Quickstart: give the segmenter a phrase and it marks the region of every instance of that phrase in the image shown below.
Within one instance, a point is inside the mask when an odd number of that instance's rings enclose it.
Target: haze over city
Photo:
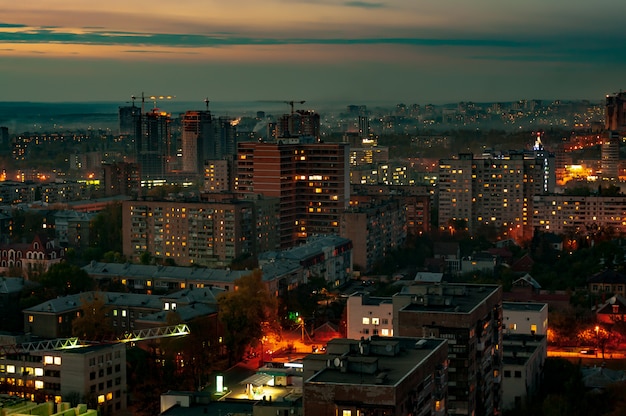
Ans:
[[[313,104],[325,101],[410,102],[501,101],[522,99],[596,99],[620,86],[626,65],[626,42],[622,19],[626,12],[626,3],[614,0],[586,1],[546,1],[504,2],[493,0],[429,2],[399,0],[383,1],[291,1],[273,0],[262,2],[241,0],[226,2],[187,1],[182,4],[170,2],[123,2],[87,3],[69,0],[53,2],[34,1],[14,3],[0,10],[0,77],[2,81],[2,101],[122,101],[142,91],[152,94],[173,94],[180,100],[193,101],[209,96],[211,100],[304,99]]]

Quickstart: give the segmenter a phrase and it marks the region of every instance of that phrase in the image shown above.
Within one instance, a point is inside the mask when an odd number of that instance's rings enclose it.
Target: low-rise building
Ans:
[[[192,290],[183,290],[163,297],[155,295],[111,292],[87,292],[53,299],[23,310],[24,330],[33,336],[50,339],[68,337],[72,336],[72,323],[77,316],[81,316],[85,305],[98,300],[102,301],[105,308],[104,312],[111,325],[111,331],[114,335],[119,336],[135,330],[158,326],[167,326],[167,312],[175,311],[186,323],[198,318],[217,314],[217,296],[224,291],[219,288],[206,287]]]
[[[259,257],[259,265],[265,275],[269,264],[273,263],[277,264],[284,261],[297,262],[302,268],[302,283],[306,283],[310,278],[321,278],[331,286],[337,287],[347,282],[352,277],[353,263],[353,242],[346,238],[331,234],[329,235],[317,235],[307,238],[304,244],[280,251],[271,251],[262,253]]]
[[[30,344],[28,349],[23,346],[15,346],[9,353],[5,348],[0,355],[0,380],[10,394],[21,395],[57,402],[84,399],[91,408],[100,409],[110,415],[126,409],[127,397],[126,374],[126,347],[122,342],[89,346],[69,345],[55,349],[40,349]]]
[[[626,297],[626,275],[611,269],[606,269],[591,276],[587,280],[588,289],[591,293],[598,294],[618,294]]]
[[[50,238],[42,234],[37,234],[30,243],[17,243],[0,245],[0,272],[7,272],[13,268],[21,269],[24,277],[31,277],[42,273],[48,270],[51,265],[61,262],[64,256],[64,249],[59,246],[56,240]]]

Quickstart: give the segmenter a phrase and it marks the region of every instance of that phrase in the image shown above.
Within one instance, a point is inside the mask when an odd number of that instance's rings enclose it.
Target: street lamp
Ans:
[[[301,337],[303,343],[304,341],[304,331],[305,333],[304,325],[304,321],[302,317],[298,317],[298,322],[300,323],[301,329]]]

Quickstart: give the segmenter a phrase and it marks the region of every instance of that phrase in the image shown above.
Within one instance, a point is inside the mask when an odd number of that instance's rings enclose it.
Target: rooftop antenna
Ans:
[[[209,111],[209,106],[210,100],[208,98],[208,97],[204,99],[204,102],[206,106],[206,111]]]

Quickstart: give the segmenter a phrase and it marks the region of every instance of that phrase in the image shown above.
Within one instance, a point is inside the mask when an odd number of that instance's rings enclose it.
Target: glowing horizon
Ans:
[[[526,98],[599,98],[622,87],[626,58],[626,40],[621,21],[626,3],[615,0],[602,0],[591,5],[579,0],[569,1],[565,6],[537,0],[506,4],[492,0],[479,0],[470,4],[463,0],[424,3],[412,0],[369,1],[303,0],[235,0],[225,3],[188,0],[183,6],[176,3],[123,2],[118,0],[94,4],[71,0],[49,3],[37,0],[0,10],[0,79],[10,80],[4,89],[4,101],[26,96],[36,100],[65,96],[73,100],[102,95],[103,100],[128,95],[128,91],[163,89],[163,82],[180,97],[195,99],[199,86],[214,99],[243,99],[271,93],[283,96],[302,96],[318,99],[370,99],[430,101],[453,100],[496,100]]]

